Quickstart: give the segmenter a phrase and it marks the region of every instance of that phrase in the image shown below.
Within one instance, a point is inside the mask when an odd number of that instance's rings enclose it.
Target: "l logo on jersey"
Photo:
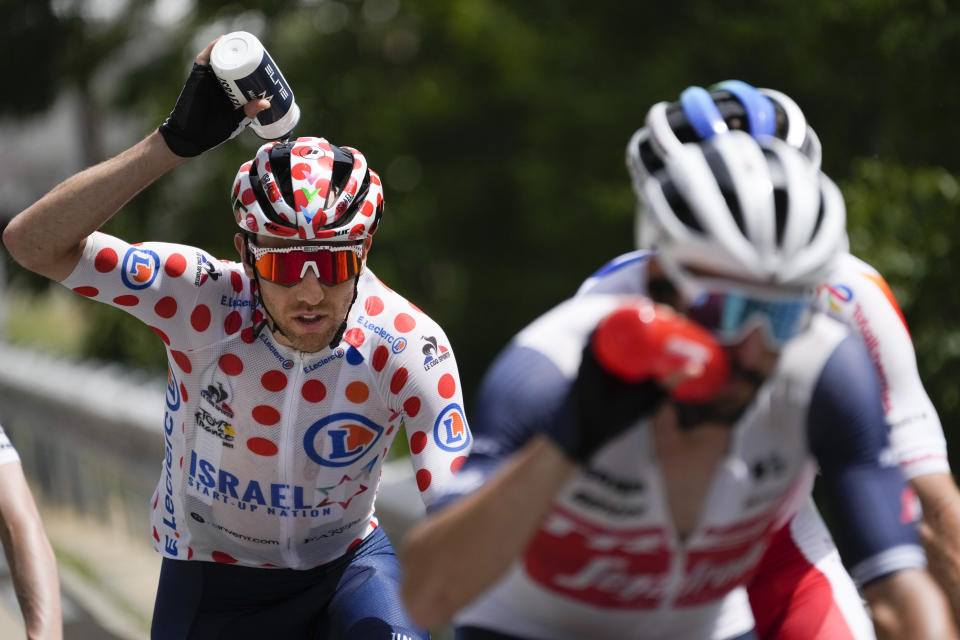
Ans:
[[[172,370],[168,367],[168,377],[165,403],[170,412],[175,412],[180,408],[181,396],[179,388],[179,384],[173,374]]]
[[[159,272],[160,258],[155,252],[134,247],[130,247],[124,257],[121,273],[123,284],[128,288],[136,290],[144,289],[150,286]]]
[[[454,452],[463,450],[470,444],[471,438],[463,412],[460,406],[454,402],[446,406],[435,421],[434,432],[434,440],[443,451]]]
[[[304,436],[304,449],[310,459],[323,466],[340,467],[354,463],[375,447],[379,439],[383,435],[384,429],[364,416],[352,413],[336,413],[321,419],[308,428]]]

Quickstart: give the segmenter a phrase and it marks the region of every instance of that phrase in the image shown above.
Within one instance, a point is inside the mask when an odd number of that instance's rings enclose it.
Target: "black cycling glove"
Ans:
[[[592,341],[588,340],[577,376],[571,387],[562,414],[558,419],[563,427],[555,437],[557,443],[571,460],[583,464],[598,450],[641,418],[652,413],[668,396],[667,390],[654,379],[637,382],[628,382],[606,371],[598,362],[593,352]]]
[[[196,156],[238,135],[251,120],[246,117],[242,108],[236,108],[220,86],[211,66],[194,63],[192,70],[170,115],[158,129],[171,151],[182,158]]]

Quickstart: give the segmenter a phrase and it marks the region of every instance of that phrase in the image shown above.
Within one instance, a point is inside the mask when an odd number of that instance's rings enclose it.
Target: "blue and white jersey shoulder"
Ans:
[[[620,255],[606,263],[583,282],[576,293],[577,296],[600,293],[612,293],[642,295],[647,295],[647,269],[650,259],[655,254],[645,250],[637,250]]]

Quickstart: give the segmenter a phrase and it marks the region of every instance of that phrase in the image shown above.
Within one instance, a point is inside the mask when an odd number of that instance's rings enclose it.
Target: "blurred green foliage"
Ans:
[[[144,135],[171,109],[196,51],[217,34],[241,28],[256,32],[279,63],[304,113],[297,134],[319,135],[361,149],[386,182],[386,213],[369,262],[378,276],[440,322],[455,347],[468,402],[486,366],[515,331],[575,290],[580,281],[611,257],[632,248],[633,198],[623,160],[624,145],[654,101],[676,99],[685,86],[735,78],[786,92],[801,105],[824,144],[824,168],[843,188],[849,201],[852,249],[886,274],[911,325],[922,372],[949,433],[960,415],[959,333],[960,289],[952,284],[960,226],[957,191],[956,114],[960,112],[960,85],[953,78],[960,61],[960,14],[944,0],[810,0],[800,3],[754,0],[734,4],[695,0],[658,3],[562,0],[340,0],[226,3],[202,2],[180,19],[156,25],[154,11],[165,3],[130,0],[113,20],[84,18],[83,0],[17,4],[7,12],[0,39],[31,61],[31,90],[3,103],[1,114],[21,115],[41,110],[61,87],[79,87],[89,102],[91,153],[96,153],[97,133],[121,115],[137,117]],[[260,143],[247,133],[183,166],[139,196],[105,229],[132,241],[154,239],[195,244],[231,259],[233,226],[226,196],[236,169]],[[112,309],[89,306],[92,318],[87,353],[163,368],[163,353],[151,332]],[[110,69],[109,90],[96,79]]]

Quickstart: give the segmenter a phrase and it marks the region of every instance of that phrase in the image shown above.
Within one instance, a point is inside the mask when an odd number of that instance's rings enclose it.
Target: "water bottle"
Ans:
[[[222,36],[214,46],[211,53],[211,66],[225,92],[237,108],[253,99],[264,98],[271,102],[271,107],[260,112],[249,125],[259,137],[269,140],[286,139],[299,122],[300,110],[294,99],[294,94],[274,61],[258,39],[248,32],[238,31]]]

